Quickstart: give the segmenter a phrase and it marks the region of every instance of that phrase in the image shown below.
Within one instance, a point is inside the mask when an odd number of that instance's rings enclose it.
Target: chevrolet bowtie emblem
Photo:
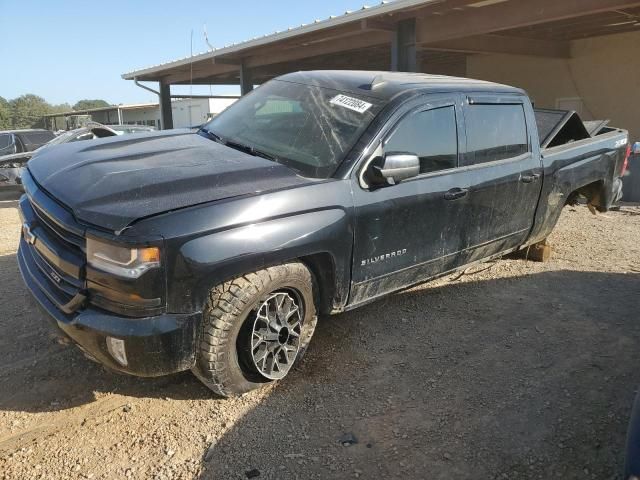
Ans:
[[[35,244],[36,238],[34,234],[31,231],[29,224],[25,223],[23,223],[22,230],[25,241],[30,244]]]
[[[52,279],[57,283],[59,283],[61,282],[61,278],[56,272],[52,271],[49,274]]]

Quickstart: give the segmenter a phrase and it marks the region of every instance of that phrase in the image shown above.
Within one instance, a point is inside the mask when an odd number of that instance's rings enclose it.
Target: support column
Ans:
[[[240,66],[240,81],[241,95],[243,96],[253,90],[253,80],[250,69],[244,65],[244,61]]]
[[[172,111],[171,100],[170,85],[160,80],[159,85],[159,99],[160,107],[161,123],[162,130],[173,129],[173,124]]]
[[[417,72],[416,30],[415,19],[407,19],[397,23],[393,35],[391,49],[392,47],[391,58],[391,71]]]

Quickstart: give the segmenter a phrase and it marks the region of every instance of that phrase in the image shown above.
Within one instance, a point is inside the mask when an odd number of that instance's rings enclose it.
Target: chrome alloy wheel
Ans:
[[[302,303],[297,294],[286,291],[279,291],[269,295],[256,310],[251,337],[251,355],[254,366],[261,375],[270,380],[278,380],[285,377],[294,363],[300,348],[300,339],[304,314],[302,310]]]

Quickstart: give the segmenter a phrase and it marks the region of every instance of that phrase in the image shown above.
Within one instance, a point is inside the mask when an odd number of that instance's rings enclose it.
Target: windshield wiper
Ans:
[[[263,151],[247,145],[232,141],[226,141],[224,144],[229,147],[251,154],[251,155],[261,157],[273,161],[279,161],[278,157],[275,156]]]
[[[261,157],[271,161],[277,161],[280,159],[273,155],[263,151],[247,145],[237,142],[224,139],[219,135],[207,129],[201,128],[198,133],[202,132],[210,138],[218,143],[222,144],[231,148],[251,154],[251,155]]]
[[[201,128],[198,132],[198,133],[202,132],[210,138],[218,143],[224,144],[226,143],[220,136],[213,132],[204,128]]]

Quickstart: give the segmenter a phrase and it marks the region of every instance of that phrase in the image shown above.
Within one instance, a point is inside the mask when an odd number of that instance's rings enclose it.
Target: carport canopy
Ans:
[[[185,58],[123,74],[122,79],[159,82],[159,94],[164,128],[171,128],[171,85],[240,85],[243,94],[272,78],[292,71],[322,69],[346,69],[412,71],[464,75],[466,55],[500,53],[561,58],[571,58],[571,41],[599,36],[640,30],[640,1],[622,0],[396,0],[304,25]]]

